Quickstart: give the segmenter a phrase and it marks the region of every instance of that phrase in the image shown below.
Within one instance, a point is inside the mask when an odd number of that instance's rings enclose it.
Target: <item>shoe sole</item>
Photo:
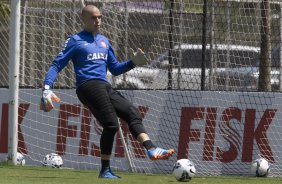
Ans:
[[[173,156],[171,155],[175,152],[174,149],[170,149],[169,151],[168,149],[168,153],[164,155],[155,155],[149,158],[152,160],[168,160],[170,156]]]
[[[104,179],[120,179],[122,177],[99,177],[97,178]]]
[[[120,179],[122,177],[115,175],[111,177],[107,177],[99,175],[98,178],[107,179]]]

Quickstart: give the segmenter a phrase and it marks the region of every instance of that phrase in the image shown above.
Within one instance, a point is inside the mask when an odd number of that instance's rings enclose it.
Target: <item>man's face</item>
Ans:
[[[99,31],[101,23],[101,14],[99,10],[97,9],[92,9],[88,11],[83,18],[85,26],[85,29],[90,32],[94,33]]]

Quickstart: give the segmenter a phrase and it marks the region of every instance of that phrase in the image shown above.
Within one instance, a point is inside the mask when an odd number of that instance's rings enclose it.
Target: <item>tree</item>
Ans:
[[[270,5],[269,0],[263,0],[261,3],[261,15],[262,19],[261,34],[261,54],[260,58],[259,77],[259,83],[258,90],[261,91],[271,91],[271,44],[270,40],[271,36],[270,15]]]
[[[10,11],[10,7],[8,3],[9,2],[0,2],[0,17],[4,17],[5,18],[9,17],[10,13],[11,9]]]

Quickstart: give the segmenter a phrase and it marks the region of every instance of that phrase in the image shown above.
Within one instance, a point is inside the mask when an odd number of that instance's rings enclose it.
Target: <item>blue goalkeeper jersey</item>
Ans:
[[[134,63],[130,60],[122,62],[119,62],[116,58],[115,54],[111,45],[106,37],[98,33],[97,33],[95,37],[89,32],[84,30],[70,37],[66,40],[64,48],[62,50],[56,57],[52,63],[46,76],[44,83],[46,85],[52,86],[59,72],[68,64],[69,60],[72,60],[74,66],[74,70],[76,75],[76,87],[78,87],[82,84],[89,80],[94,79],[102,80],[107,82],[107,69],[115,76],[126,72],[135,67]]]

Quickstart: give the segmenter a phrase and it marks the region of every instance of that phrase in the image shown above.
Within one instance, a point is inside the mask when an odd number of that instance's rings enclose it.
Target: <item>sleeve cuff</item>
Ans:
[[[50,86],[48,85],[44,85],[43,91],[44,90],[49,90],[50,88]]]
[[[129,60],[129,65],[131,69],[135,68],[136,66],[132,60]]]

